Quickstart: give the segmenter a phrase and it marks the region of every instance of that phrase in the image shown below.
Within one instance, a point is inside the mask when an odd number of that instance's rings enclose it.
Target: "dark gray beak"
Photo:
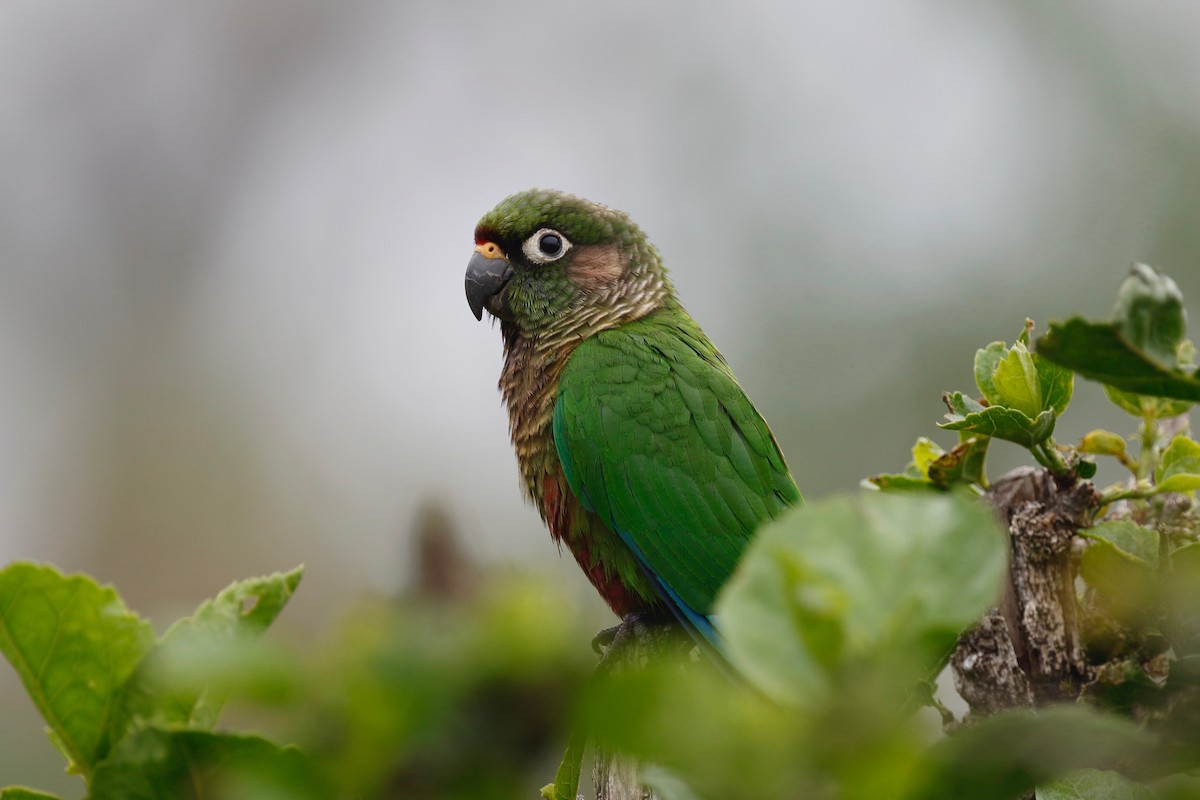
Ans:
[[[469,261],[465,279],[465,287],[466,297],[472,312],[478,320],[482,320],[482,313],[485,308],[495,315],[503,316],[503,302],[499,295],[512,275],[512,269],[508,260],[499,254],[499,250],[493,245],[487,254],[478,248]]]

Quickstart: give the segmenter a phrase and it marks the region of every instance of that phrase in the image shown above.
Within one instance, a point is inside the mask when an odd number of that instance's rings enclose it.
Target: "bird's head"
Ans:
[[[511,195],[484,216],[475,229],[476,248],[468,264],[465,283],[467,301],[478,320],[484,310],[521,332],[541,332],[572,325],[594,330],[647,314],[670,295],[671,289],[657,252],[625,213],[580,198],[550,190],[531,190]]]

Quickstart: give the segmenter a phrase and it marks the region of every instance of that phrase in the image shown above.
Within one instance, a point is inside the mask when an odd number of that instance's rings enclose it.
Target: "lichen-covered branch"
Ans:
[[[1004,617],[997,611],[993,611],[974,629],[963,634],[951,660],[956,688],[975,714],[986,715],[1008,708],[1033,706],[1034,698],[1029,681],[1019,665]]]
[[[1011,540],[1009,580],[998,608],[975,629],[961,636],[951,662],[957,688],[975,715],[986,715],[1007,708],[1075,698],[1090,676],[1081,639],[1075,588],[1078,563],[1074,534],[1088,525],[1099,500],[1093,485],[1072,476],[1054,475],[1049,471],[1023,467],[996,481],[988,495]]]

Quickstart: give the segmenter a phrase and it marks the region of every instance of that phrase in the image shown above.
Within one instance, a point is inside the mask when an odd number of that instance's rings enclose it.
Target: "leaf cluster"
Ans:
[[[590,652],[577,646],[588,639],[562,593],[540,580],[493,575],[461,603],[369,601],[344,618],[328,640],[292,645],[260,638],[299,583],[300,571],[235,583],[156,639],[148,623],[126,608],[115,591],[81,575],[65,576],[50,567],[15,562],[0,571],[0,650],[15,668],[47,722],[50,735],[85,782],[91,800],[203,798],[469,797],[496,798],[533,794],[549,754],[565,734],[572,701],[591,665]],[[274,728],[270,735],[217,729],[220,711],[233,700],[240,716]],[[0,790],[2,800],[51,797],[20,786]]]
[[[297,791],[322,785],[297,750],[276,745],[261,737],[213,730],[226,696],[218,684],[195,671],[195,661],[220,648],[244,648],[274,620],[300,582],[301,570],[235,583],[156,639],[149,624],[127,608],[111,586],[101,586],[85,575],[66,576],[49,566],[17,561],[0,570],[0,650],[14,668],[47,723],[50,739],[68,760],[68,770],[84,778],[91,798],[174,798],[185,784],[194,794],[205,795],[212,786],[227,792],[248,791],[262,779]],[[24,788],[0,789],[2,798],[49,797]],[[185,667],[189,677],[168,677],[173,664]]]
[[[885,491],[946,490],[961,486],[982,494],[989,487],[983,468],[953,469],[971,457],[981,464],[989,438],[1005,439],[1027,449],[1038,464],[1069,482],[1093,477],[1096,457],[1112,457],[1128,471],[1129,478],[1098,493],[1091,524],[1079,532],[1081,543],[1075,601],[1092,673],[1079,701],[1135,721],[1159,737],[1159,747],[1185,766],[1195,767],[1200,740],[1194,729],[1200,701],[1195,680],[1200,628],[1200,521],[1193,493],[1200,488],[1200,444],[1190,437],[1186,413],[1199,398],[1195,347],[1186,339],[1184,301],[1174,280],[1149,267],[1136,264],[1120,289],[1110,320],[1096,323],[1079,317],[1051,325],[1030,351],[1031,321],[1011,347],[996,341],[976,352],[974,371],[979,397],[953,392],[944,396],[950,412],[941,427],[960,432],[959,444],[949,453],[923,437],[912,450],[912,461],[902,473],[873,477],[870,484]],[[1074,373],[1100,382],[1108,399],[1139,421],[1137,432],[1127,436],[1101,429],[1088,432],[1076,446],[1062,446],[1053,440],[1054,425],[1072,399]],[[1108,773],[1087,772],[1039,788],[1038,797],[1105,796],[1096,785],[1098,781],[1120,796],[1152,796],[1145,788]]]

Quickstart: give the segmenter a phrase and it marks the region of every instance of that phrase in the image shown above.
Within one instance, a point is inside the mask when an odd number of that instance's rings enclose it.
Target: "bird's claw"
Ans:
[[[619,624],[599,631],[591,640],[591,646],[594,652],[598,655],[604,655],[605,651],[610,647],[623,626]]]

